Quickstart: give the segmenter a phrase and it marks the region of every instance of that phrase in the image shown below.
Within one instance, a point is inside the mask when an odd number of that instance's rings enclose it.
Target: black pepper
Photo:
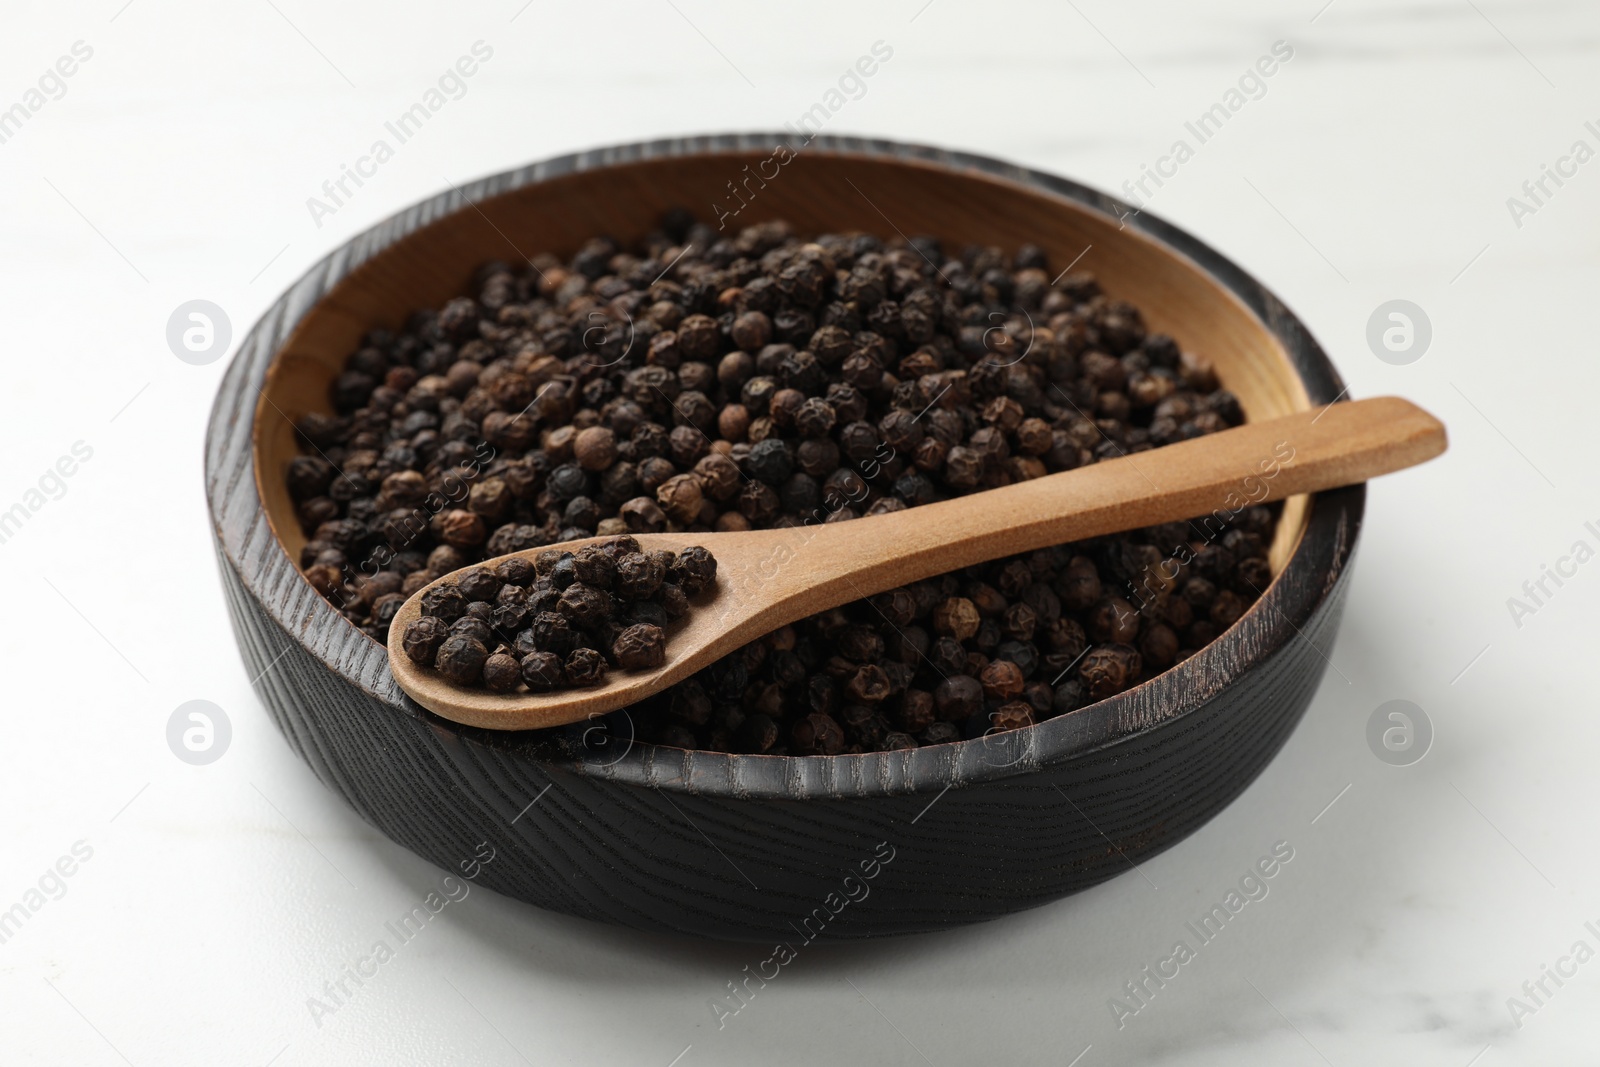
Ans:
[[[427,591],[422,598],[423,615],[409,624],[403,644],[412,661],[434,669],[454,684],[511,693],[524,683],[532,692],[601,684],[608,669],[649,670],[666,662],[667,627],[691,609],[686,585],[698,594],[715,582],[716,559],[701,546],[689,546],[681,554],[665,551],[641,552],[638,540],[625,535],[584,546],[575,553],[557,549],[538,553],[532,561],[514,556],[492,567],[474,568]],[[397,575],[365,582],[362,588],[383,589],[396,583]],[[396,592],[384,596],[403,601]]]
[[[617,635],[611,650],[613,662],[620,668],[626,670],[643,670],[661,666],[665,659],[665,634],[660,626],[645,624],[635,624],[625,628]]]
[[[443,677],[455,684],[465,686],[477,684],[480,680],[483,667],[488,657],[488,652],[483,641],[472,635],[454,634],[445,639],[439,646],[433,665]]]
[[[1024,480],[1239,425],[1248,414],[1205,356],[1147,328],[1138,308],[1107,295],[1085,271],[1057,276],[1044,249],[941,246],[936,239],[798,233],[778,222],[721,234],[680,211],[634,246],[590,240],[567,263],[481,271],[473,289],[393,330],[364,336],[330,386],[329,409],[298,420],[304,451],[282,473],[307,541],[298,561],[312,585],[365,633],[384,641],[403,601],[434,582],[403,643],[409,658],[430,667],[449,639],[489,648],[477,684],[505,686],[512,657],[523,685],[542,690],[568,684],[566,662],[580,651],[611,657],[630,627],[669,628],[715,587],[715,572],[690,551],[665,561],[624,543],[623,533],[731,531],[853,520]],[[640,714],[644,737],[660,742],[778,754],[831,753],[937,744],[1072,712],[1192,655],[1247,613],[1273,580],[1268,558],[1279,508],[1253,506],[987,564],[807,619],[738,652],[740,670],[704,672],[716,705],[695,719]],[[596,535],[613,538],[600,554],[528,561],[511,553]],[[438,579],[499,556],[493,567],[441,584]],[[452,644],[451,663],[470,663],[474,650]]]

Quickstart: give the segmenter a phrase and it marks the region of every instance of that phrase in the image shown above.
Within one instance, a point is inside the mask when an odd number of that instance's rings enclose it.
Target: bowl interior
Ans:
[[[914,160],[893,160],[811,148],[776,164],[771,150],[728,150],[631,162],[551,178],[464,206],[388,246],[344,277],[307,313],[269,369],[254,421],[255,477],[268,522],[294,560],[306,541],[283,481],[285,466],[298,451],[292,421],[311,411],[329,411],[328,386],[367,329],[399,327],[414,308],[434,307],[466,291],[475,269],[490,258],[518,262],[543,251],[567,258],[589,237],[605,233],[627,244],[651,230],[666,209],[683,206],[714,223],[720,210],[746,205],[725,222],[727,231],[768,219],[786,219],[801,233],[858,230],[885,237],[931,234],[951,246],[992,243],[1010,251],[1028,242],[1045,248],[1056,271],[1073,262],[1096,275],[1106,293],[1139,306],[1151,328],[1172,334],[1183,347],[1209,358],[1250,419],[1270,418],[1310,407],[1308,394],[1279,341],[1241,301],[1192,261],[1148,236],[1069,198],[992,176]],[[1305,528],[1307,497],[1286,500],[1270,556],[1274,574],[1281,570]]]

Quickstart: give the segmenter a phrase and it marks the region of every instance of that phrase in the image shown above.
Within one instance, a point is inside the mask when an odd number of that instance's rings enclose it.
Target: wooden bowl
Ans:
[[[552,251],[564,257],[597,232],[632,240],[680,204],[714,220],[716,203],[735,208],[727,183],[765,174],[730,227],[785,217],[802,232],[854,229],[1014,247],[1033,241],[1062,266],[1080,255],[1110,294],[1137,303],[1152,326],[1211,358],[1252,419],[1335,401],[1344,386],[1302,324],[1268,291],[1213,249],[1147,213],[1118,222],[1125,205],[1073,182],[974,156],[879,141],[823,137],[778,164],[775,135],[739,135],[656,142],[583,152],[493,176],[433,197],[348,241],[293,285],[244,339],[217,395],[207,439],[206,483],[229,608],[248,671],[284,735],[320,778],[391,839],[451,871],[487,840],[497,852],[478,882],[538,906],[628,927],[738,940],[843,940],[931,930],[1027,909],[1130,871],[1130,865],[1181,840],[1238,795],[1282,745],[1316,690],[1337,625],[1366,490],[1360,486],[1287,502],[1272,551],[1274,583],[1234,626],[1195,656],[1126,692],[1022,731],[915,750],[830,757],[740,756],[636,743],[627,712],[557,731],[499,734],[446,722],[409,701],[391,677],[384,648],[349,625],[294,566],[304,540],[281,477],[296,448],[290,419],[327,407],[326,387],[363,332],[461,293],[480,262]]]

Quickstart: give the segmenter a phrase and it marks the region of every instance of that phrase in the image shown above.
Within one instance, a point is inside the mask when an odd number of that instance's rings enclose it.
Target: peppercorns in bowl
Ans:
[[[1238,496],[1212,516],[1008,559],[899,589],[777,631],[644,706],[564,729],[501,735],[436,719],[399,693],[377,640],[401,601],[448,573],[580,538],[794,526],[798,568],[808,523],[850,521],[1132,452],[1158,465],[1162,443],[1335,400],[1344,386],[1301,324],[1256,281],[1191,236],[1073,183],[983,159],[880,142],[743,136],[626,147],[550,161],[439,196],[374,229],[309,273],[246,340],[217,400],[208,469],[221,561],[246,660],[262,671],[263,700],[317,771],[389,835],[442,864],[486,818],[509,828],[490,885],[543,906],[637,927],[733,938],[768,938],[810,912],[837,874],[887,838],[899,856],[868,902],[834,918],[821,937],[848,938],[938,928],[1038,904],[1111,876],[1184,836],[1239,793],[1288,736],[1323,671],[1365,499],[1361,486],[1259,507],[1243,470]],[[773,160],[777,174],[741,209],[686,222],[681,207],[713,202],[731,177]]]
[[[471,294],[410,314],[403,330],[368,332],[328,390],[334,415],[310,411],[297,422],[302,449],[284,475],[307,539],[299,557],[311,580],[366,634],[386,642],[395,600],[424,583],[503,552],[605,534],[796,529],[898,511],[1156,448],[1239,425],[1244,410],[1207,358],[1148,326],[1139,306],[1107,295],[1091,271],[1055,271],[1046,252],[852,233],[802,234],[782,219],[756,223],[725,236],[675,208],[634,246],[592,236],[568,260],[542,253],[520,267],[494,260],[478,268]],[[641,738],[678,747],[770,755],[834,755],[944,744],[1033,725],[1128,689],[1211,643],[1267,586],[1277,509],[1256,506],[1069,545],[895,590],[893,614],[866,600],[782,629],[637,707]],[[601,683],[611,643],[541,649],[506,632],[495,649],[487,602],[480,621],[424,615],[404,646],[424,668],[499,692]]]

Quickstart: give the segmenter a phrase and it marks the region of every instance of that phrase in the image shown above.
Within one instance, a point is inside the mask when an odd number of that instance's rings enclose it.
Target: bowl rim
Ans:
[[[484,200],[569,174],[685,156],[741,155],[787,145],[798,154],[867,157],[877,161],[927,166],[1023,187],[1109,218],[1189,262],[1240,303],[1281,344],[1312,405],[1344,400],[1344,381],[1305,326],[1272,291],[1211,246],[1159,217],[1071,179],[976,154],[877,138],[764,132],[707,135],[621,144],[566,154],[458,184],[414,203],[345,240],[289,285],[242,339],[219,386],[207,429],[205,478],[219,557],[282,630],[330,671],[398,713],[506,757],[625,784],[728,798],[866,797],[928,793],[1025,774],[1120,743],[1184,719],[1291,642],[1330,593],[1352,552],[1365,500],[1365,484],[1310,498],[1301,534],[1271,584],[1236,623],[1193,656],[1121,693],[1021,730],[909,750],[826,756],[781,756],[678,749],[632,740],[617,754],[617,728],[632,717],[620,710],[598,724],[509,734],[459,725],[428,712],[405,695],[389,672],[386,648],[351,626],[306,580],[269,523],[255,482],[254,423],[266,377],[297,326],[327,292],[362,263],[445,215],[472,209]],[[332,626],[355,636],[364,649],[326,639]],[[1315,531],[1331,548],[1315,561],[1306,550]],[[284,596],[283,581],[299,584]]]

